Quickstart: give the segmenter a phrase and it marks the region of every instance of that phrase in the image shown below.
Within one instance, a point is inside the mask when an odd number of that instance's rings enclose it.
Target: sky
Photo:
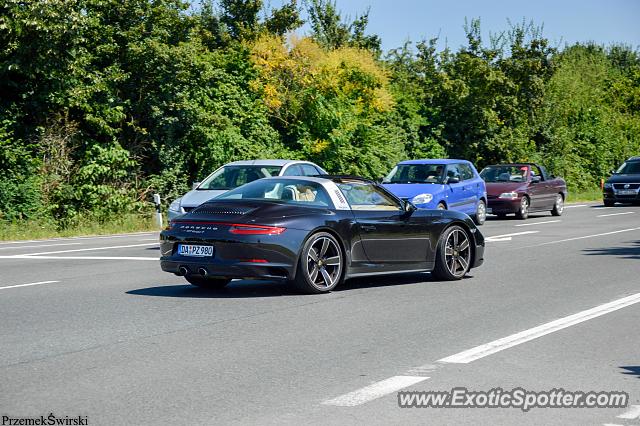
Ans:
[[[543,35],[556,47],[562,47],[566,44],[591,41],[606,45],[621,43],[640,49],[640,0],[501,0],[491,1],[449,0],[337,0],[336,4],[343,16],[347,15],[352,18],[370,8],[368,32],[378,34],[382,40],[382,46],[385,51],[403,45],[408,39],[414,42],[439,36],[441,49],[446,45],[455,50],[466,42],[463,26],[466,18],[480,18],[483,37],[488,42],[490,32],[496,33],[509,28],[508,20],[514,23],[533,20],[534,24],[543,26]],[[265,3],[278,7],[282,0],[266,0]]]

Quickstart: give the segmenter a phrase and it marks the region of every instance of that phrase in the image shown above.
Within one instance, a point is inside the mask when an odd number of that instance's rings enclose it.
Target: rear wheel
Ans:
[[[516,217],[523,220],[527,219],[529,214],[529,199],[527,196],[523,196],[521,200],[521,204],[519,209],[516,213]]]
[[[344,260],[340,246],[336,238],[331,234],[324,232],[320,232],[311,236],[304,245],[298,264],[298,266],[293,283],[300,291],[311,294],[328,292],[335,288],[342,280],[344,265]]]
[[[477,205],[476,212],[473,218],[475,223],[478,225],[483,225],[486,219],[486,205],[484,200],[480,200]]]
[[[215,278],[207,277],[196,275],[191,275],[189,276],[185,276],[185,278],[189,283],[193,285],[201,288],[214,289],[222,289],[232,280],[223,278]]]
[[[557,194],[553,209],[551,210],[551,214],[554,216],[561,216],[563,212],[564,208],[564,198],[562,194]]]
[[[604,200],[603,202],[604,206],[609,207],[613,207],[615,204],[615,202],[610,200]]]
[[[447,228],[440,238],[436,254],[436,262],[433,274],[436,279],[449,281],[461,279],[470,270],[472,257],[471,238],[467,231],[458,225]]]

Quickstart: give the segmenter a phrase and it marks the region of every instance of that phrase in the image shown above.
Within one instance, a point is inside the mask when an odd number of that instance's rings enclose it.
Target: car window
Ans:
[[[460,171],[458,166],[460,166],[457,164],[451,164],[447,165],[446,173],[446,177],[449,178],[454,177],[459,179],[462,180]]]
[[[308,176],[313,176],[321,174],[313,165],[307,164],[301,164],[302,171],[303,175]]]
[[[391,172],[384,178],[383,183],[442,183],[444,172],[444,165],[440,164],[399,164],[393,168]]]
[[[470,180],[474,178],[475,176],[471,168],[468,164],[458,164],[459,168],[462,178],[462,180]]]
[[[197,190],[227,190],[232,189],[249,182],[262,178],[276,176],[280,173],[281,167],[277,166],[263,166],[252,165],[248,166],[223,166],[208,177],[198,186]]]
[[[489,166],[483,169],[480,174],[481,178],[487,182],[525,182],[527,179],[529,170],[529,166],[525,165],[520,166],[514,165],[515,166],[507,165],[498,165],[496,166]]]
[[[344,195],[353,210],[401,210],[401,207],[397,201],[379,188],[372,184],[360,182],[345,182],[337,184],[341,191]]]
[[[256,181],[230,191],[216,198],[217,199],[244,199],[280,201],[285,203],[312,206],[332,207],[332,204],[326,191],[320,183],[303,181],[292,179],[271,179]]]
[[[302,176],[303,174],[302,170],[299,165],[295,164],[290,166],[283,172],[282,176]]]
[[[541,180],[544,180],[544,176],[541,171],[539,167],[535,165],[532,165],[531,174],[532,178],[533,176],[537,176],[540,177]]]
[[[623,163],[616,172],[616,173],[623,174],[640,174],[640,161],[628,161],[624,163]]]

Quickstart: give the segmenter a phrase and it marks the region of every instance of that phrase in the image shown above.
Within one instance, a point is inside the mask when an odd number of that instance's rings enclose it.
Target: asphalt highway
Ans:
[[[90,425],[201,424],[516,424],[640,425],[640,207],[582,204],[569,206],[562,217],[534,213],[527,221],[489,219],[481,230],[488,239],[484,265],[459,282],[436,282],[426,273],[355,279],[327,295],[298,295],[279,283],[235,280],[225,291],[202,291],[159,269],[157,235],[152,233],[0,243],[0,417],[85,416]],[[518,408],[399,408],[397,391],[446,391],[459,387],[477,391],[520,388],[538,392],[561,388],[568,391],[624,391],[630,395],[627,408],[533,408],[526,412]]]

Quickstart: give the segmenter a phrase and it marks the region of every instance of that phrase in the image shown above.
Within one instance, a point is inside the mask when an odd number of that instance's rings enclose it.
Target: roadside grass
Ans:
[[[599,188],[597,189],[591,189],[574,192],[570,191],[569,192],[568,196],[566,201],[570,203],[573,202],[585,202],[602,201],[602,192]]]
[[[4,222],[0,221],[0,241],[42,239],[59,237],[82,236],[112,234],[137,232],[148,231],[155,231],[160,230],[155,222],[153,214],[126,214],[106,221],[101,221],[94,219],[84,218],[77,220],[74,224],[61,228],[53,221],[33,221],[29,220],[12,222]]]

